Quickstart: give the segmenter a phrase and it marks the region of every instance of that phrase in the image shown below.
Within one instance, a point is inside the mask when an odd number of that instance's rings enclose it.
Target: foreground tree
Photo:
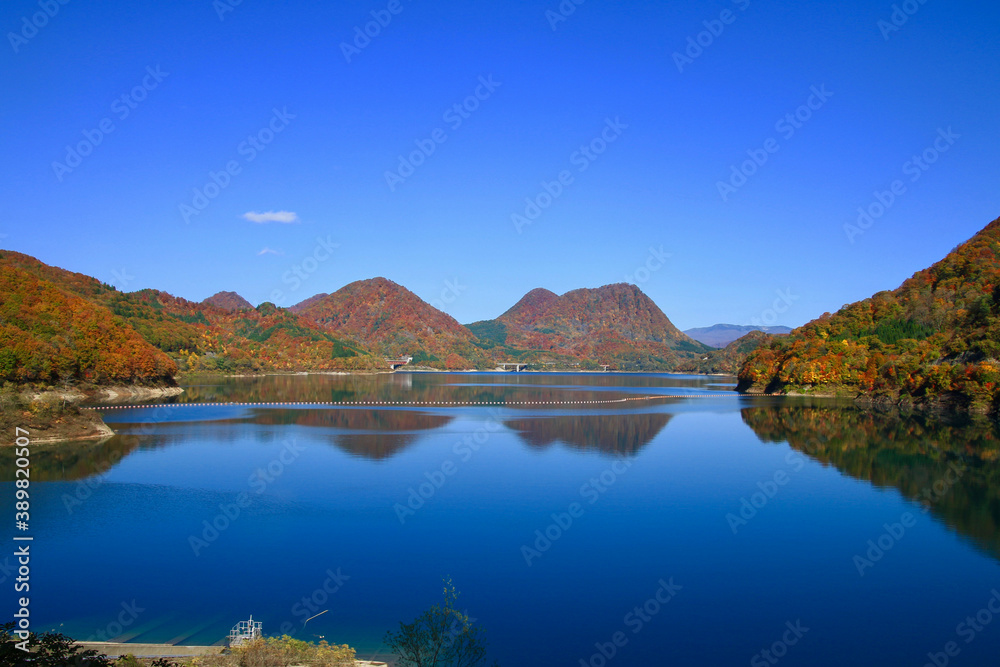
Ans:
[[[450,579],[445,579],[444,592],[444,603],[432,606],[410,624],[400,623],[399,632],[387,632],[385,642],[397,659],[396,667],[476,667],[483,664],[486,659],[485,631],[481,628],[474,628],[468,616],[454,608],[458,594]]]
[[[29,652],[24,652],[15,645],[22,641],[14,633],[15,623],[8,623],[0,626],[0,665],[43,667],[66,667],[70,666],[93,667],[109,667],[113,662],[105,656],[93,650],[85,650],[68,637],[58,633],[50,632],[39,635],[31,633],[28,640]]]

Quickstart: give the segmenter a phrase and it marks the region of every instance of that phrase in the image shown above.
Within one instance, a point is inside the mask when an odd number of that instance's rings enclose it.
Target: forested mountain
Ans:
[[[476,339],[474,335],[450,316],[436,309],[405,288],[387,279],[379,277],[354,282],[333,293],[318,298],[313,297],[289,309],[304,320],[342,336],[357,340],[377,353],[392,357],[403,355],[414,356],[413,364],[462,369],[487,363],[481,349],[475,345]]]
[[[11,253],[0,252],[0,380],[18,383],[52,383],[66,381],[145,383],[170,382],[178,367],[167,355],[153,346],[106,307],[83,298],[10,260]]]
[[[88,276],[48,266],[29,256],[0,250],[1,377],[19,382],[51,382],[64,379],[103,382],[158,382],[180,371],[260,372],[280,370],[386,370],[385,357],[414,356],[413,364],[443,369],[489,368],[515,360],[537,369],[562,368],[597,369],[606,364],[614,370],[739,371],[741,391],[807,391],[871,396],[891,400],[951,399],[982,409],[996,405],[1000,380],[1000,222],[995,222],[932,267],[917,273],[894,292],[885,292],[822,317],[779,339],[755,332],[717,351],[680,332],[639,288],[628,283],[571,291],[561,296],[535,288],[498,318],[463,326],[401,286],[384,278],[357,281],[329,294],[318,294],[287,310],[266,302],[255,308],[234,292],[221,292],[199,304],[151,288],[125,294]]]
[[[736,375],[750,354],[760,346],[766,344],[772,340],[772,335],[754,329],[721,349],[715,349],[690,365],[686,364],[682,366],[681,370],[699,373]]]
[[[493,352],[528,359],[576,360],[590,365],[607,364],[618,370],[674,370],[685,362],[701,358],[710,348],[693,340],[677,329],[656,305],[635,285],[620,283],[593,289],[577,289],[560,296],[544,289],[535,289],[529,292],[515,305],[496,319],[469,324],[468,329],[494,348]]]
[[[896,289],[846,306],[833,315],[829,313],[754,351],[739,372],[739,390],[746,391],[839,393],[892,401],[957,404],[977,410],[996,410],[1000,395],[1000,220],[995,221],[929,268],[918,272]]]
[[[687,329],[684,333],[695,340],[713,347],[723,348],[738,339],[754,331],[758,331],[768,334],[786,334],[791,332],[791,328],[784,326],[761,326],[747,325],[717,324],[712,326]]]
[[[243,310],[253,310],[253,305],[236,292],[228,291],[221,291],[205,299],[201,303],[214,306],[228,311]]]
[[[89,373],[91,358],[118,360],[124,354],[142,369],[164,370],[157,378],[169,377],[179,370],[238,372],[274,370],[321,370],[382,368],[384,361],[371,355],[359,344],[342,340],[316,326],[301,321],[293,314],[266,302],[257,308],[232,311],[208,304],[196,303],[152,289],[123,293],[88,276],[48,266],[31,257],[11,251],[0,251],[0,306],[4,313],[27,309],[19,321],[28,327],[7,328],[4,349],[19,350],[44,350],[60,361],[60,379],[92,379],[96,381],[150,381],[149,371],[119,370],[109,376],[102,366]],[[102,319],[104,335],[67,341],[65,314],[79,311]],[[19,370],[18,381],[36,381],[53,375],[30,370]],[[30,319],[61,317],[45,327]],[[66,375],[67,364],[79,366],[80,371]],[[38,366],[23,366],[23,361],[9,361],[19,368],[28,369]],[[158,361],[152,366],[143,347]],[[96,325],[90,324],[87,330],[93,332]]]

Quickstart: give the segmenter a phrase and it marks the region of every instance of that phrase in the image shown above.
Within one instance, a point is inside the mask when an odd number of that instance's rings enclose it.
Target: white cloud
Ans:
[[[283,251],[273,249],[269,247],[266,247],[257,253],[258,256],[269,254],[278,255],[284,255]]]
[[[275,222],[288,224],[298,222],[299,219],[296,213],[288,211],[269,211],[261,213],[251,211],[243,214],[243,218],[249,221],[260,224]]]

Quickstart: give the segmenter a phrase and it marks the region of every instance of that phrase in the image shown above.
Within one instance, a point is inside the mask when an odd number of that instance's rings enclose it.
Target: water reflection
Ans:
[[[346,408],[314,409],[273,409],[253,408],[251,412],[251,416],[240,421],[264,425],[286,425],[291,424],[311,427],[358,431],[414,431],[440,428],[454,419],[452,415],[430,413],[417,410],[394,409]]]
[[[349,375],[323,374],[238,377],[217,376],[197,378],[184,385],[184,393],[168,401],[178,403],[235,402],[316,402],[362,401],[555,401],[604,400],[634,396],[638,393],[667,393],[671,391],[731,390],[733,385],[720,383],[718,377],[597,373],[589,374],[444,373]],[[147,403],[161,403],[163,399],[154,399]]]
[[[594,450],[604,453],[620,455],[633,455],[654,439],[670,420],[673,415],[666,413],[637,413],[633,414],[573,415],[546,417],[530,417],[505,420],[504,425],[517,432],[521,439],[531,448],[542,449],[559,442],[581,450]]]
[[[185,386],[185,392],[171,401],[179,407],[159,409],[155,414],[105,412],[106,419],[123,434],[142,434],[144,448],[164,447],[188,438],[193,427],[205,438],[225,442],[237,437],[233,425],[294,425],[334,431],[316,436],[355,456],[376,460],[389,458],[417,442],[421,435],[448,425],[458,412],[389,408],[302,408],[180,407],[196,403],[386,401],[495,403],[604,401],[644,394],[713,391],[733,388],[716,377],[651,374],[519,374],[507,373],[421,374],[398,373],[365,375],[299,374],[244,377],[205,376]],[[667,424],[671,415],[643,413],[641,404],[628,404],[633,413],[621,413],[622,406],[614,406],[615,414],[596,412],[573,415],[552,413],[554,405],[516,405],[520,416],[504,422],[529,447],[539,449],[560,442],[574,448],[614,454],[634,454],[650,442]],[[86,456],[95,465],[94,475],[121,459],[121,454],[92,449]],[[86,476],[86,465],[75,472],[56,466],[70,474]],[[186,423],[183,433],[169,426]]]
[[[352,432],[330,436],[331,442],[347,453],[375,460],[387,459],[418,440],[420,432],[441,428],[453,420],[453,416],[429,413],[413,410],[387,409],[341,409],[304,410],[282,409],[255,409],[250,422],[267,425],[290,424]]]
[[[924,503],[932,514],[994,556],[1000,558],[1000,469],[996,463],[1000,452],[1000,434],[996,424],[988,420],[957,416],[901,415],[897,412],[872,412],[852,407],[832,407],[828,404],[803,402],[742,409],[743,421],[765,442],[786,442],[792,447],[855,478],[867,481],[878,487],[895,488],[907,498]]]
[[[458,413],[449,414],[443,410],[435,412],[407,409],[334,408],[232,408],[234,414],[208,420],[186,420],[198,416],[196,407],[173,413],[173,419],[159,423],[154,430],[137,414],[138,421],[113,421],[124,418],[123,413],[109,413],[106,417],[119,434],[98,443],[63,443],[36,447],[32,453],[32,477],[40,481],[72,481],[104,474],[134,451],[160,449],[190,441],[195,432],[199,438],[224,444],[246,436],[232,427],[239,425],[279,426],[293,425],[327,431],[310,436],[352,455],[374,460],[388,459],[414,444],[423,436],[452,422]],[[561,443],[575,449],[618,455],[634,455],[653,440],[669,422],[673,415],[666,413],[636,413],[533,415],[511,418],[503,421],[529,448],[542,449]],[[14,448],[0,448],[1,481],[13,481]],[[265,440],[272,438],[266,431],[250,431]]]
[[[140,446],[138,438],[131,437],[113,436],[98,442],[75,442],[36,446],[31,449],[31,481],[49,481],[78,480],[105,473]],[[0,481],[10,482],[15,480],[15,449],[11,447],[0,447]]]

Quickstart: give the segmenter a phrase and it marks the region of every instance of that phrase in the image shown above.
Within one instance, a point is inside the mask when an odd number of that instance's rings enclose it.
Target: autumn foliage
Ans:
[[[693,372],[709,374],[726,374],[733,375],[737,374],[749,355],[759,347],[766,344],[772,340],[772,335],[759,331],[752,331],[733,341],[723,348],[713,350],[699,359],[683,364],[679,369],[688,372]]]
[[[176,364],[165,354],[148,343],[130,326],[106,308],[90,302],[15,266],[0,263],[0,380],[22,383],[35,382],[47,383],[76,380],[99,383],[118,382],[167,382],[177,370]]]
[[[846,306],[833,315],[828,313],[796,330],[789,336],[761,346],[747,358],[739,374],[741,390],[834,392],[919,402],[951,401],[978,410],[995,410],[1000,400],[1000,220],[996,221],[931,267],[915,274],[898,288]]]
[[[686,363],[690,363],[711,349],[687,336],[675,327],[657,305],[635,285],[621,283],[593,289],[578,289],[559,296],[545,289],[535,289],[529,292],[515,305],[496,319],[470,324],[469,328],[492,347],[493,354],[519,357],[527,360],[544,359],[571,360],[611,365],[615,370],[677,370]]]
[[[487,363],[485,356],[476,345],[475,336],[450,316],[427,303],[405,288],[383,277],[354,282],[331,294],[315,296],[289,309],[312,326],[356,340],[374,352],[391,357],[407,355],[414,357],[414,364],[439,368],[466,368]]]
[[[178,371],[255,372],[279,370],[368,370],[385,368],[384,359],[370,355],[360,344],[346,341],[268,302],[250,310],[193,302],[152,289],[123,293],[92,278],[52,267],[20,253],[0,251],[0,379],[18,382],[88,381],[97,383],[120,382],[169,382]]]

